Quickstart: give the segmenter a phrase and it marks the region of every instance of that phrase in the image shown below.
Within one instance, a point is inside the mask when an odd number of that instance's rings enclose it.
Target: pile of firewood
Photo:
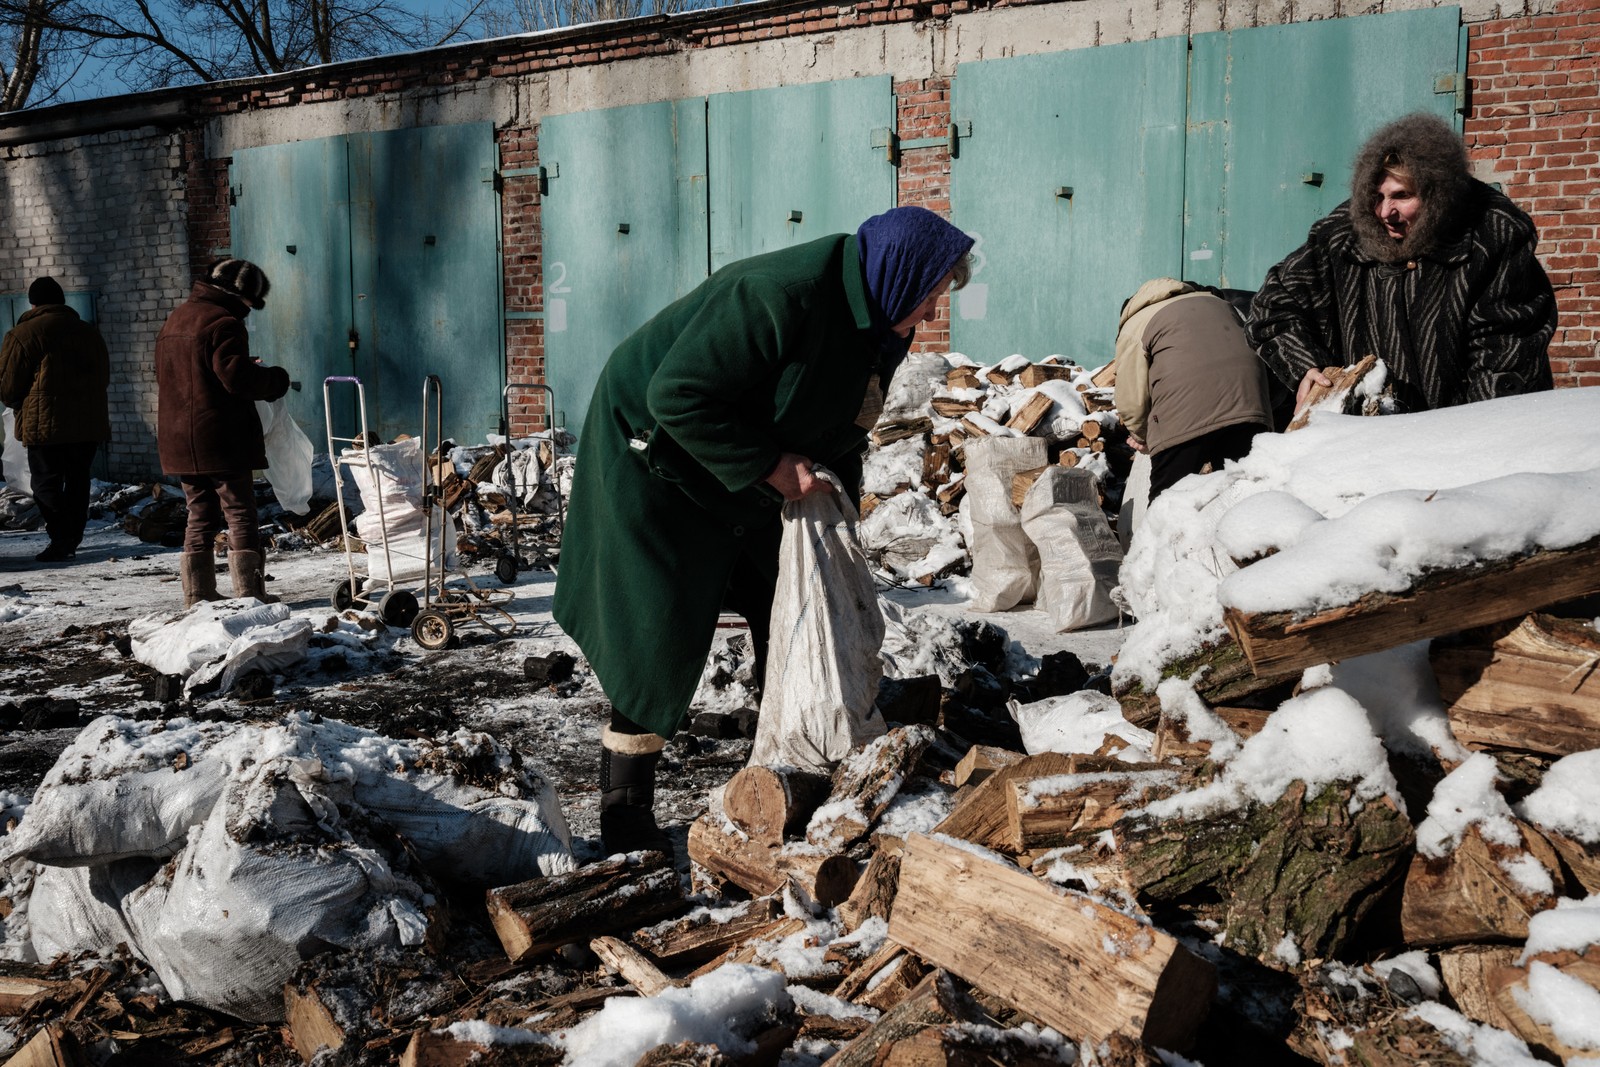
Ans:
[[[961,445],[970,438],[994,435],[1035,436],[1047,440],[1050,463],[1067,467],[1088,466],[1099,476],[1103,504],[1115,505],[1133,456],[1114,410],[1109,366],[1094,375],[1056,355],[1035,363],[1017,354],[986,368],[953,353],[943,385],[934,387],[924,411],[887,413],[871,431],[871,444],[879,448],[910,438],[920,437],[924,445],[921,485],[901,484],[885,495],[867,493],[860,504],[863,519],[886,497],[916,489],[936,498],[944,515],[955,514],[964,493]],[[1043,468],[1018,475],[1012,495],[1019,502]],[[1061,401],[1064,395],[1076,395],[1077,401]]]

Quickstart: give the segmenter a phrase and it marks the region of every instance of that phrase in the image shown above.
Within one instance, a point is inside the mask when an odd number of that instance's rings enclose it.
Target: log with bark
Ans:
[[[1558,972],[1566,988],[1565,1004],[1593,1002],[1600,998],[1600,945],[1590,944],[1582,954],[1569,950],[1536,953],[1516,965],[1499,969],[1490,978],[1496,1004],[1504,1016],[1508,1029],[1528,1043],[1534,1050],[1567,1062],[1594,1055],[1595,1049],[1573,1047],[1561,1039],[1554,1020],[1536,1017],[1524,1003],[1532,973],[1537,968],[1550,968]],[[1560,1011],[1561,1007],[1547,999],[1544,1006]]]
[[[827,776],[788,768],[775,768],[753,765],[742,769],[729,780],[723,793],[723,810],[729,821],[754,841],[771,846],[781,846],[787,836],[793,836],[802,830],[812,814],[829,794],[832,785]]]
[[[835,771],[829,796],[813,815],[807,828],[806,840],[814,846],[841,850],[864,837],[898,794],[900,788],[911,775],[923,753],[936,739],[935,731],[927,726],[908,725],[895,728],[843,760]]]
[[[960,798],[951,812],[935,828],[935,833],[972,842],[987,847],[1005,847],[1010,831],[1008,793],[1011,780],[1074,773],[1079,759],[1074,754],[1042,753],[1022,758],[1007,766],[997,768]]]
[[[1519,620],[1471,630],[1433,643],[1429,654],[1455,737],[1469,748],[1509,748],[1560,756],[1600,747],[1600,636],[1589,621],[1533,614]]]
[[[1543,607],[1600,591],[1600,537],[1569,548],[1540,550],[1530,554],[1424,575],[1405,594],[1368,593],[1354,603],[1301,616],[1293,612],[1244,612],[1228,606],[1223,620],[1258,674],[1284,674],[1520,616]]]
[[[1330,381],[1330,385],[1313,384],[1298,407],[1298,412],[1294,417],[1285,432],[1293,431],[1303,427],[1309,420],[1312,411],[1322,409],[1335,409],[1342,406],[1344,399],[1349,393],[1376,364],[1376,355],[1368,354],[1351,367],[1321,367],[1322,372]]]
[[[954,397],[936,396],[930,400],[930,406],[934,413],[944,418],[953,418],[958,419],[972,412],[980,410],[981,405],[977,399],[959,399]]]
[[[1200,761],[1209,757],[1212,744],[1208,741],[1191,739],[1186,721],[1168,714],[1164,710],[1155,728],[1155,739],[1151,752],[1153,761],[1164,762],[1173,759]],[[1225,722],[1241,741],[1256,735],[1263,729],[1271,712],[1266,709],[1220,706],[1209,708],[1219,718]]]
[[[987,382],[979,375],[979,369],[973,366],[963,365],[949,369],[946,373],[946,385],[951,390],[974,389],[987,389]]]
[[[1291,695],[1303,672],[1297,668],[1264,673],[1252,667],[1240,645],[1230,638],[1170,662],[1162,668],[1162,678],[1201,676],[1195,687],[1196,693],[1210,706],[1253,707],[1274,710]],[[1116,692],[1125,719],[1134,725],[1151,730],[1156,729],[1161,715],[1161,707],[1155,689],[1147,690],[1135,681]]]
[[[662,964],[669,966],[692,966],[719,956],[765,929],[780,917],[781,905],[774,896],[761,896],[748,901],[730,904],[717,910],[699,909],[687,916],[638,930],[632,934],[632,941]]]
[[[932,420],[925,416],[885,423],[880,421],[873,429],[870,435],[874,445],[882,447],[900,440],[918,436],[930,432],[932,428]]]
[[[616,937],[602,936],[591,941],[589,947],[608,970],[618,975],[642,996],[649,997],[673,986],[674,982],[641,952]]]
[[[1216,993],[1216,976],[1210,964],[1196,957],[1169,935],[1082,895],[1063,892],[991,854],[966,848],[946,839],[913,835],[908,840],[888,936],[930,962],[968,979],[1064,1034],[1098,1041],[1116,1033],[1130,1034],[1156,1046],[1181,1051],[1190,1047]]]
[[[1031,779],[1012,778],[1007,792],[1008,850],[1015,853],[1079,843],[1114,826],[1126,814],[1178,789],[1180,776],[1172,769],[1071,774]]]
[[[1019,374],[1018,381],[1024,388],[1034,388],[1048,381],[1069,379],[1076,368],[1070,365],[1064,364],[1036,363],[1023,368]]]
[[[651,852],[589,864],[575,871],[487,891],[487,907],[495,930],[510,960],[519,963],[568,943],[585,942],[601,934],[633,929],[681,909],[683,898],[676,872],[665,853]]]
[[[880,847],[873,854],[848,898],[838,906],[839,916],[847,931],[854,931],[870,918],[888,919],[897,887],[901,856],[889,849]]]
[[[792,878],[808,896],[824,906],[832,907],[847,899],[859,875],[855,862],[836,849],[800,843],[777,846],[753,839],[732,827],[710,811],[691,824],[688,837],[689,858],[721,881],[732,883],[759,897],[777,892]]]
[[[883,1049],[932,1027],[963,1022],[989,1024],[993,1022],[949,974],[937,969],[925,977],[911,992],[858,1037],[840,1050],[828,1062],[829,1067],[876,1067]]]

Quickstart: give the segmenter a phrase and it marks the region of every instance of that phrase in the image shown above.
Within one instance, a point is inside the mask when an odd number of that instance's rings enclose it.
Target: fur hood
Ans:
[[[1427,113],[1414,113],[1387,124],[1369,138],[1354,161],[1349,209],[1350,218],[1361,254],[1381,262],[1399,262],[1420,258],[1448,242],[1460,225],[1471,196],[1471,182],[1466,153],[1461,137],[1442,119]],[[1387,159],[1409,169],[1422,205],[1405,238],[1398,243],[1389,236],[1374,210]]]

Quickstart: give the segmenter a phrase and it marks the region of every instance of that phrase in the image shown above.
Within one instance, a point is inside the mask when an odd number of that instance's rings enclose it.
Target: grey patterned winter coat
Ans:
[[[1270,270],[1251,307],[1249,340],[1274,373],[1293,390],[1311,368],[1350,365],[1371,352],[1386,361],[1399,403],[1406,410],[1428,409],[1552,388],[1547,348],[1558,319],[1552,286],[1534,254],[1538,236],[1530,218],[1501,193],[1468,176],[1458,136],[1441,134],[1415,115],[1381,130],[1356,159],[1352,199],[1312,226],[1307,242]],[[1409,138],[1407,161],[1418,181],[1423,210],[1404,242],[1390,239],[1373,210],[1385,158],[1396,151],[1393,140]]]

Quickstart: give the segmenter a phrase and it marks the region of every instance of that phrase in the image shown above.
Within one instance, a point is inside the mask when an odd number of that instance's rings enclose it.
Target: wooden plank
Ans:
[[[1247,613],[1226,607],[1223,619],[1258,676],[1276,675],[1380,651],[1407,643],[1517,617],[1551,604],[1600,591],[1600,537],[1571,548],[1545,551],[1424,577],[1413,590],[1403,594],[1369,593],[1355,603],[1298,618],[1291,612]]]
[[[915,835],[907,840],[897,895],[888,936],[930,962],[963,977],[1063,1033],[1097,1041],[1122,1032],[1164,1049],[1189,1049],[1217,991],[1214,969],[1164,932],[1078,894],[1062,892],[1010,864],[935,838]]]
[[[1435,641],[1429,654],[1455,737],[1469,748],[1510,748],[1559,756],[1600,748],[1600,643],[1588,623],[1530,614],[1509,630],[1505,626],[1476,629],[1455,639]]]
[[[588,941],[601,934],[635,927],[662,917],[682,907],[682,892],[677,875],[665,853],[651,852],[589,864],[573,872],[488,890],[486,902],[492,923],[510,960],[520,963],[565,944]]]

